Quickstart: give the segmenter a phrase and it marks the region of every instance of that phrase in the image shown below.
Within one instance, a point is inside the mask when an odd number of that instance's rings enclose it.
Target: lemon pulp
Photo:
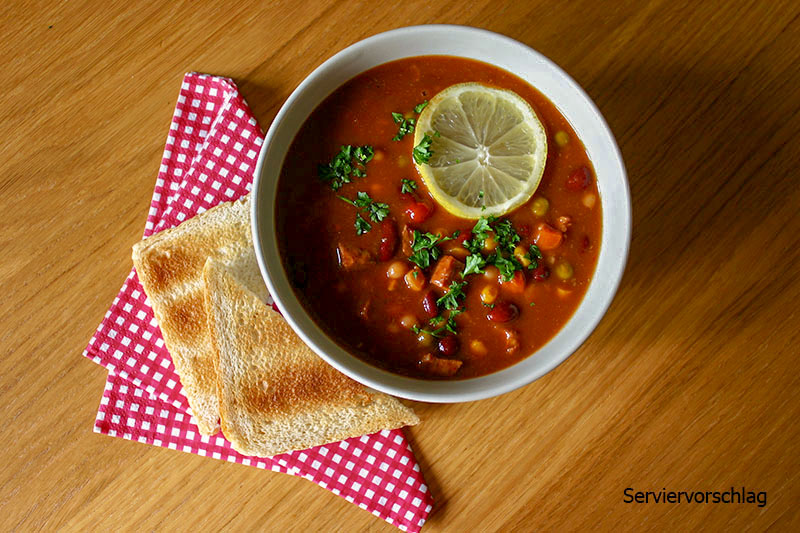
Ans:
[[[547,139],[545,129],[535,112],[527,102],[514,92],[490,87],[477,83],[463,83],[448,87],[436,95],[423,110],[416,124],[414,144],[419,145],[427,134],[431,138],[430,157],[426,163],[415,162],[420,175],[436,201],[451,213],[459,217],[475,219],[487,215],[502,215],[525,203],[533,194],[541,181],[547,157]]]

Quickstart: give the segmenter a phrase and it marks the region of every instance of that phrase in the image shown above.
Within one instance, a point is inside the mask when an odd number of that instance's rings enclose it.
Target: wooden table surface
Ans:
[[[302,479],[95,434],[91,430],[107,372],[80,355],[131,267],[130,248],[141,234],[182,74],[194,70],[233,77],[265,128],[296,84],[332,53],[373,33],[407,25],[441,22],[478,26],[509,35],[551,57],[585,88],[606,117],[626,159],[633,201],[633,239],[627,270],[616,299],[594,334],[569,360],[535,383],[499,398],[460,405],[413,405],[424,421],[408,433],[437,504],[424,531],[639,530],[798,530],[800,526],[800,359],[800,186],[800,2],[700,2],[666,0],[598,2],[446,1],[397,3],[228,2],[223,10],[211,2],[5,2],[0,6],[2,71],[6,79],[0,100],[0,247],[0,416],[5,422],[0,453],[0,530],[145,530],[396,531],[392,526]],[[729,490],[731,486],[767,492],[768,504],[625,504],[623,490]]]

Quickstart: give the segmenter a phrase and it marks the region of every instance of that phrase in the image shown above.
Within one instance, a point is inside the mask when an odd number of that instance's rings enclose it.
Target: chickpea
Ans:
[[[400,261],[394,261],[388,266],[386,274],[389,279],[398,279],[402,277],[407,273],[409,269],[407,263]]]
[[[532,202],[531,209],[534,215],[538,217],[544,217],[549,209],[549,201],[545,198],[540,196],[535,198]]]
[[[416,317],[410,314],[405,314],[407,315],[402,316],[400,320],[400,324],[405,328],[410,329],[418,325],[418,321]]]
[[[565,288],[558,287],[557,289],[557,293],[560,298],[565,298],[569,296],[572,292],[571,290],[563,289]]]
[[[596,195],[592,193],[587,193],[583,195],[582,200],[583,205],[588,208],[591,209],[593,208],[596,202]]]
[[[398,168],[402,168],[407,166],[409,163],[409,158],[405,156],[402,155],[397,158],[397,162],[396,164]]]
[[[569,141],[569,135],[564,131],[558,131],[554,136],[554,140],[559,147],[563,147],[567,145]]]
[[[480,296],[482,303],[488,305],[492,305],[495,301],[498,295],[498,289],[496,285],[487,285],[480,291]]]
[[[487,281],[494,282],[498,282],[499,271],[496,266],[490,265],[485,268],[484,277]]]
[[[470,349],[475,355],[482,356],[487,355],[488,351],[485,345],[482,341],[478,340],[473,340],[470,344]]]
[[[421,331],[417,338],[418,342],[423,346],[431,346],[434,340],[433,336],[426,332]]]
[[[494,251],[497,247],[497,243],[496,239],[492,236],[490,236],[485,239],[483,246],[483,251],[487,253]]]
[[[385,157],[385,153],[381,150],[379,149],[374,151],[374,154],[372,160],[376,162],[382,161]]]
[[[427,282],[424,274],[419,267],[415,266],[414,268],[406,273],[404,277],[407,286],[411,289],[415,291],[421,291],[425,286]]]
[[[554,272],[557,277],[563,280],[566,280],[572,278],[574,274],[574,268],[569,262],[565,261],[560,261],[554,268]]]
[[[523,246],[519,245],[514,248],[514,255],[517,260],[521,263],[523,267],[528,267],[531,262],[527,255],[527,250]]]

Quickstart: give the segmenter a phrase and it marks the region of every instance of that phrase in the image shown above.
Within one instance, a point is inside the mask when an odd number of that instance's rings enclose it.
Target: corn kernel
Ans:
[[[483,249],[484,252],[490,252],[494,251],[497,247],[497,242],[493,236],[489,236],[484,240]]]
[[[558,131],[554,136],[554,140],[559,147],[563,147],[567,145],[569,141],[569,135],[564,131]]]
[[[400,324],[404,327],[410,329],[419,324],[416,317],[410,314],[408,314],[403,316],[400,320]]]
[[[538,217],[542,217],[545,216],[549,208],[549,202],[546,198],[542,197],[538,197],[533,200],[531,205],[531,209],[534,215]]]
[[[488,351],[484,343],[479,340],[473,340],[470,344],[470,349],[475,355],[482,356],[487,355]]]
[[[433,343],[433,336],[426,332],[420,332],[417,338],[418,342],[423,346],[431,346]]]
[[[493,265],[490,265],[485,268],[484,273],[484,277],[486,281],[493,282],[498,282],[499,271],[498,268]]]
[[[574,274],[574,268],[569,262],[563,261],[557,264],[554,269],[556,276],[563,280],[566,280],[572,278]]]
[[[481,300],[483,304],[490,305],[494,303],[498,295],[498,289],[496,285],[487,285],[481,290],[480,295]]]
[[[521,263],[523,267],[528,267],[531,262],[527,256],[527,252],[525,248],[519,245],[514,248],[514,255],[517,260]]]

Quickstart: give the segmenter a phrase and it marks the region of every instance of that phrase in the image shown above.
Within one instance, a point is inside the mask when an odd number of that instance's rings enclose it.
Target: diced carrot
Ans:
[[[509,281],[504,280],[501,284],[501,288],[511,293],[521,294],[524,292],[526,285],[526,279],[525,274],[521,271],[516,271],[513,278]]]
[[[559,231],[546,223],[541,223],[537,226],[534,240],[537,246],[542,250],[551,250],[557,248],[561,243],[563,239],[563,234]]]

